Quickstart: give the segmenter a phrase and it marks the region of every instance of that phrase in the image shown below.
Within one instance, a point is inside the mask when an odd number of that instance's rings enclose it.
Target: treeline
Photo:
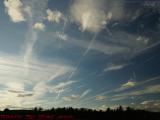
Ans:
[[[46,110],[40,107],[38,109],[37,107],[33,109],[29,110],[10,110],[6,108],[5,110],[1,111],[0,112],[0,120],[4,119],[19,119],[21,118],[13,118],[17,116],[12,116],[12,118],[11,117],[11,115],[18,115],[24,119],[24,120],[27,119],[28,120],[29,118],[22,117],[22,115],[30,115],[30,119],[37,120],[43,119],[46,120],[160,120],[160,112],[152,112],[144,110],[136,110],[132,108],[128,107],[125,109],[121,106],[117,107],[119,108],[113,110],[109,108],[108,108],[105,110],[98,110],[83,108],[74,108],[70,107],[64,108],[54,108]],[[8,114],[8,118],[4,118],[7,117],[7,116],[3,116]],[[41,114],[41,118],[40,116]],[[43,118],[42,116],[43,114]]]

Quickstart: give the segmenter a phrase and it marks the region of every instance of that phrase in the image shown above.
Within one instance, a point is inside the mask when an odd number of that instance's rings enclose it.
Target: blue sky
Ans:
[[[1,110],[6,107],[13,108],[31,108],[37,106],[41,106],[45,108],[58,107],[84,107],[96,109],[105,109],[108,107],[114,108],[119,105],[158,111],[160,110],[160,67],[160,44],[159,40],[160,28],[160,2],[156,0],[151,1],[147,0],[140,1],[130,0],[120,0],[118,1],[108,0],[24,0],[2,0],[0,6],[0,55],[0,106]]]

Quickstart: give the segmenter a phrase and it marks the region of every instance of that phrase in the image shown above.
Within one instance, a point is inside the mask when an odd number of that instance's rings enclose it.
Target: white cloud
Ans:
[[[104,72],[112,71],[121,69],[126,65],[124,64],[109,64],[104,70]]]
[[[45,25],[43,23],[39,22],[38,22],[34,24],[34,29],[44,31],[45,27]]]
[[[0,92],[0,99],[1,97],[0,103],[4,103],[4,107],[8,105],[13,106],[19,106],[26,107],[22,105],[26,102],[26,100],[25,96],[31,103],[38,100],[42,100],[41,99],[40,97],[44,95],[51,90],[53,86],[49,86],[48,83],[56,78],[65,74],[73,69],[71,66],[66,65],[58,60],[51,64],[52,63],[37,60],[33,60],[31,61],[29,66],[25,66],[24,63],[23,58],[18,56],[13,56],[5,54],[0,54],[0,77],[1,75],[0,85],[2,86]],[[56,90],[61,87],[63,86],[67,87],[74,82],[70,82],[58,84],[57,87],[54,86]],[[26,69],[28,69],[29,73],[26,77],[25,73]],[[33,85],[33,90],[31,89],[32,87]],[[12,100],[14,101],[9,101]]]
[[[22,7],[23,9],[23,3],[19,0],[5,0],[4,3],[4,4],[6,8],[6,10],[8,14],[13,22],[18,22],[25,21],[25,16],[24,18]]]
[[[67,97],[63,97],[64,101],[70,102],[71,101],[79,99],[79,95],[73,95],[75,94],[72,95]]]
[[[112,94],[114,95],[106,98],[109,100],[114,101],[120,100],[127,99],[127,98],[134,99],[134,96],[137,95],[143,95],[144,93],[144,90],[145,92],[147,87],[146,86],[145,90],[141,89],[137,90],[131,90],[131,92],[125,91],[123,93],[115,94],[115,92],[119,92],[123,90],[122,89],[121,87],[118,88],[109,90],[108,92],[108,90],[100,93],[96,95],[89,97],[83,100],[83,104],[85,102],[87,103],[88,101],[92,101],[91,100],[96,98],[96,96],[101,95],[99,96],[103,95]],[[143,86],[147,83],[158,80],[160,79],[160,76],[155,76],[157,77],[150,78],[146,80],[141,82],[137,82],[135,86],[135,87],[142,86]],[[157,93],[158,91],[159,84],[156,88]],[[154,88],[154,86],[150,87],[152,86],[149,87]],[[148,92],[145,93],[146,94],[148,94]],[[152,93],[154,93],[153,90]],[[136,92],[138,93],[133,93]],[[81,103],[76,103],[79,104]]]
[[[49,91],[53,92],[58,93],[65,91],[63,90],[65,89],[72,84],[76,82],[77,81],[65,81],[67,82],[62,82],[56,85],[52,86],[51,90]]]
[[[136,85],[136,82],[129,80],[129,81],[121,86],[121,87],[123,90],[126,89],[133,87]]]
[[[59,11],[55,10],[55,11],[48,9],[47,9],[46,13],[47,11],[47,17],[46,18],[48,21],[53,22],[59,23],[61,19],[65,19],[64,18],[63,14]]]
[[[120,46],[115,44],[105,44],[98,41],[95,41],[95,39],[92,40],[94,40],[94,44],[89,44],[91,43],[87,40],[82,40],[71,37],[68,35],[64,33],[62,35],[66,36],[68,40],[64,40],[64,41],[72,44],[86,49],[85,52],[86,53],[89,51],[87,50],[91,50],[99,52],[105,54],[109,55],[121,53],[126,53],[128,52],[130,48],[124,46]],[[57,33],[53,33],[55,34],[56,37],[57,35]]]
[[[142,44],[147,45],[148,45],[149,41],[149,38],[142,36],[138,36],[138,38],[136,40]]]
[[[155,102],[152,100],[147,100],[149,101],[145,101],[141,102],[142,105],[146,105],[147,104]]]
[[[61,32],[56,32],[56,37],[60,38],[60,39],[65,41],[68,40],[68,35]]]
[[[117,99],[116,98],[118,99],[119,98],[124,98],[122,97],[127,98],[128,98],[132,96],[137,96],[141,95],[150,94],[160,93],[160,85],[158,84],[159,85],[154,85],[148,86],[142,89],[134,90],[130,91],[132,92],[129,92],[125,93],[127,92],[123,93],[114,95],[113,98]]]
[[[82,98],[86,96],[87,94],[91,92],[91,89],[89,89],[85,91],[81,94],[80,98]]]
[[[88,0],[75,0],[72,5],[70,9],[72,17],[73,17],[74,21],[78,24],[80,24],[81,28],[82,31],[86,31],[85,30],[92,32],[98,32],[102,29],[104,28],[107,23],[111,18],[112,17],[112,13],[110,12],[106,13],[103,8],[103,4],[102,1]]]
[[[113,97],[109,100],[112,101],[118,101],[123,100],[129,98],[125,96],[117,96],[119,97],[116,96],[114,97]]]
[[[49,87],[44,81],[40,81],[42,82],[39,82],[34,86],[33,91],[35,95],[35,97],[40,97],[44,95],[48,92],[49,88]],[[43,89],[42,90],[42,88],[43,88]]]
[[[137,104],[138,109],[146,109],[152,111],[160,111],[160,100],[158,99],[154,99],[156,100],[148,100],[142,101],[138,106]]]
[[[90,91],[91,93],[91,90],[89,88],[87,91],[86,89],[83,93],[75,95],[73,93],[72,95],[63,97],[63,100],[69,102],[81,99],[85,97]]]
[[[97,95],[99,96],[96,96],[96,100],[99,101],[105,100],[106,98],[106,96],[101,95]]]
[[[22,91],[26,90],[25,89],[25,84],[18,82],[19,83],[12,82],[8,82],[7,81],[6,86],[9,90]]]
[[[100,106],[98,110],[100,110],[105,111],[108,107],[105,105],[101,105],[103,106]]]

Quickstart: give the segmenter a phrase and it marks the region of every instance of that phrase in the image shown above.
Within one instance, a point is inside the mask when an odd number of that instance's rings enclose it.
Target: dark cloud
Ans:
[[[18,94],[17,97],[30,97],[34,95],[33,93],[29,93],[25,94]]]

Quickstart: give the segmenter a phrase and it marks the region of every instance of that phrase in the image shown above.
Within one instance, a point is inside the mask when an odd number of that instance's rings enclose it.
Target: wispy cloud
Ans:
[[[91,89],[89,89],[85,91],[81,94],[80,98],[83,98],[84,97],[91,92]]]
[[[122,85],[119,90],[119,91],[129,89],[127,88],[131,88],[135,86],[136,84],[137,83],[131,80],[130,80],[126,83],[122,84]]]
[[[97,95],[96,98],[97,101],[101,101],[106,100],[107,97],[102,95]]]
[[[48,0],[38,0],[34,1],[34,2],[29,0],[28,2],[25,2],[24,7],[26,6],[30,8],[32,12],[31,12],[27,10],[26,13],[28,17],[27,21],[28,23],[28,32],[26,36],[26,44],[25,49],[23,55],[24,53],[24,60],[25,64],[23,65],[29,65],[30,63],[31,60],[32,62],[33,52],[34,46],[36,42],[38,39],[38,31],[36,30],[44,30],[45,26],[42,22],[43,20],[44,14],[45,16],[45,11],[47,6]],[[28,70],[26,70],[26,75],[28,75]],[[36,20],[36,24],[35,22]]]
[[[125,67],[126,64],[115,64],[111,63],[113,64],[108,64],[106,68],[105,67],[104,72],[113,71],[123,69],[121,68]]]
[[[103,105],[99,107],[98,110],[103,110],[104,111],[109,107],[107,105]]]
[[[33,93],[27,93],[25,94],[18,94],[17,98],[18,97],[30,97],[34,95]]]
[[[5,84],[8,89],[12,91],[24,91],[25,88],[25,84],[24,83],[20,83],[19,81],[19,83],[15,82],[8,82]]]
[[[141,102],[142,105],[146,105],[154,102],[154,100],[148,100]]]
[[[66,88],[73,83],[75,83],[73,81],[67,82],[68,83],[63,82],[53,86],[48,85],[48,82],[50,82],[56,78],[64,75],[72,70],[72,67],[60,62],[59,60],[53,64],[52,62],[52,64],[48,62],[34,60],[29,66],[24,66],[24,64],[23,57],[17,56],[13,56],[5,54],[0,54],[0,73],[1,79],[4,81],[0,81],[0,84],[2,87],[0,94],[1,99],[0,102],[1,103],[5,106],[10,105],[19,106],[23,106],[26,101],[26,97],[31,103],[38,100],[41,100],[41,97],[45,95],[52,90],[57,90],[63,86]],[[24,70],[25,72],[26,68],[29,70],[29,76],[25,76]],[[12,102],[7,99],[13,99],[13,101]],[[49,78],[53,77],[52,78],[52,79]],[[32,88],[33,85],[33,90]]]
[[[13,22],[19,22],[26,21],[28,24],[28,31],[26,35],[26,45],[22,46],[26,48],[24,48],[24,54],[23,52],[25,64],[23,65],[29,65],[31,60],[33,56],[32,57],[34,45],[36,42],[38,38],[38,31],[40,30],[44,30],[45,26],[42,22],[45,14],[44,14],[47,6],[48,0],[36,0],[34,1],[30,0],[26,1],[16,0],[5,0],[4,3],[5,6],[8,14]],[[28,70],[26,68],[26,75],[28,74]]]
[[[76,95],[72,94],[74,95],[63,97],[63,99],[64,101],[71,102],[71,101],[79,99],[79,95]]]
[[[87,102],[90,101],[93,99],[95,100],[96,96],[97,96],[101,95],[100,96],[104,95],[106,96],[108,94],[113,94],[113,95],[106,98],[109,100],[114,101],[121,100],[125,99],[130,98],[137,95],[144,95],[144,91],[146,95],[147,94],[155,93],[155,90],[153,93],[153,90],[150,90],[148,91],[147,87],[144,89],[140,89],[136,91],[137,90],[133,90],[129,92],[127,91],[125,91],[122,93],[117,94],[117,92],[123,91],[121,89],[121,87],[118,88],[112,89],[111,90],[107,90],[98,94],[95,95],[87,98],[81,101],[81,103],[78,103],[78,105],[83,104],[89,103]],[[160,78],[160,76],[156,76],[156,77],[151,78],[144,81],[138,83],[138,82],[136,83],[134,87],[142,86],[147,83],[149,83],[153,81],[159,80]],[[156,88],[153,87],[155,86],[153,86],[149,89],[153,88],[151,89],[155,88],[153,89],[156,89],[157,94],[158,93],[158,89],[159,85],[157,86],[156,87]]]
[[[63,34],[60,34],[59,38],[62,35],[63,37],[68,39],[69,40],[64,40],[65,42],[70,43],[76,46],[78,46],[84,48],[85,48],[85,52],[83,54],[84,57],[90,50],[102,53],[108,55],[112,55],[120,53],[129,53],[127,52],[131,49],[125,46],[120,46],[117,44],[112,44],[102,43],[98,41],[96,41],[96,36],[97,34],[94,35],[92,40],[91,41],[79,39],[75,38],[64,33]],[[51,36],[58,37],[58,34],[57,33],[53,33],[53,35]]]
[[[148,99],[150,100],[145,100],[138,104],[136,105],[138,106],[134,106],[139,109],[144,109],[152,111],[159,111],[160,109],[160,100],[158,99]]]
[[[65,81],[67,82],[62,82],[54,86],[52,86],[51,91],[51,92],[60,93],[58,92],[63,92],[63,89],[67,89],[65,88],[67,87],[76,82],[77,81]]]
[[[72,95],[63,97],[63,100],[69,102],[76,100],[78,100],[83,98],[87,95],[88,95],[90,91],[91,93],[91,89],[87,89],[89,90],[85,90],[83,93],[75,95],[73,93]]]
[[[116,98],[128,98],[132,96],[136,96],[148,94],[153,94],[160,93],[160,85],[152,85],[145,87],[146,88],[135,90],[130,91],[132,92],[127,92],[119,94],[114,95],[113,97]]]

